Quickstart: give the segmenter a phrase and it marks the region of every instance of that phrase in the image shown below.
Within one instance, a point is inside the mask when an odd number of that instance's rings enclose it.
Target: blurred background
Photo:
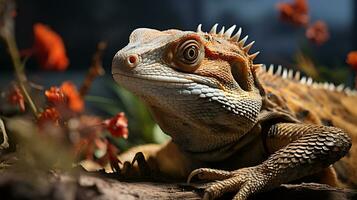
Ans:
[[[249,41],[255,40],[256,42],[251,52],[260,51],[260,55],[256,59],[258,63],[281,65],[297,69],[297,65],[301,60],[301,55],[306,56],[324,75],[317,79],[343,83],[352,86],[353,80],[352,71],[345,62],[347,53],[357,49],[357,2],[353,0],[308,0],[310,21],[322,20],[328,25],[330,39],[322,45],[316,45],[310,42],[305,36],[305,29],[291,24],[282,22],[279,18],[277,3],[282,2],[293,2],[280,0],[219,0],[179,0],[152,1],[140,0],[131,1],[117,0],[89,0],[83,1],[63,0],[59,1],[51,0],[18,0],[16,20],[16,39],[20,49],[26,49],[31,47],[33,42],[33,24],[40,22],[48,25],[55,31],[60,34],[64,41],[71,66],[64,72],[44,71],[39,68],[35,59],[30,58],[27,62],[27,70],[30,80],[47,88],[52,85],[60,85],[63,80],[70,80],[79,85],[83,80],[91,62],[91,58],[99,41],[106,41],[108,46],[103,59],[106,75],[96,79],[89,93],[86,103],[89,111],[109,116],[123,110],[135,117],[140,118],[138,124],[143,124],[148,116],[141,104],[134,111],[133,109],[138,103],[127,92],[117,88],[111,79],[111,60],[115,53],[127,44],[130,33],[136,28],[145,27],[163,30],[173,28],[185,30],[195,30],[199,23],[203,23],[203,30],[209,31],[213,24],[218,23],[227,27],[235,24],[243,29],[243,33],[249,35]],[[1,45],[0,50],[0,88],[5,87],[13,79],[11,63],[5,49]],[[158,128],[152,124],[142,128],[150,130]],[[161,141],[162,137],[157,140],[148,135],[146,141]]]
[[[70,68],[60,76],[73,78],[71,73],[76,73],[80,71],[86,71],[89,65],[97,43],[102,40],[107,41],[109,45],[104,58],[104,65],[109,79],[111,60],[116,52],[127,44],[129,35],[135,28],[146,27],[162,30],[173,28],[185,30],[195,30],[199,23],[203,23],[203,29],[208,31],[215,22],[228,27],[234,24],[243,28],[243,33],[248,34],[250,40],[256,41],[252,51],[261,51],[256,61],[268,64],[281,64],[285,66],[293,66],[295,53],[303,48],[309,48],[314,59],[324,65],[331,67],[345,64],[346,54],[357,47],[357,23],[356,19],[357,13],[357,2],[353,0],[318,0],[308,1],[311,21],[322,20],[328,25],[331,39],[321,46],[310,44],[305,37],[304,29],[279,21],[279,13],[276,8],[277,2],[289,2],[281,0],[223,0],[219,1],[211,0],[182,0],[178,2],[174,0],[156,1],[134,0],[136,1],[110,0],[103,1],[95,0],[78,1],[66,0],[57,1],[53,0],[38,0],[34,1],[18,0],[18,10],[16,20],[16,35],[19,49],[30,48],[33,42],[32,29],[33,24],[40,22],[48,25],[61,35],[65,43],[70,61]],[[10,63],[2,47],[0,62],[1,67],[11,70]],[[36,72],[36,64],[31,58],[28,63],[31,72]],[[1,82],[10,79],[1,75]],[[57,77],[57,72],[53,73]]]

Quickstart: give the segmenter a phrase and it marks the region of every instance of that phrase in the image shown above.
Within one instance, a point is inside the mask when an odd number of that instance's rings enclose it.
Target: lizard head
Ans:
[[[241,28],[233,37],[234,25],[225,32],[223,27],[221,31],[217,32],[217,23],[209,33],[202,31],[200,24],[196,32],[189,31],[171,30],[161,31],[143,28],[134,30],[130,36],[128,45],[115,54],[112,64],[112,71],[114,79],[120,84],[138,96],[150,107],[155,119],[163,130],[172,136],[173,140],[185,146],[187,150],[198,151],[210,150],[237,140],[250,130],[256,123],[262,104],[262,100],[255,74],[255,69],[261,65],[253,64],[253,60],[257,54],[248,54],[253,42],[245,46],[247,37],[241,38]],[[206,141],[205,146],[195,144],[205,137],[210,138],[211,142]]]

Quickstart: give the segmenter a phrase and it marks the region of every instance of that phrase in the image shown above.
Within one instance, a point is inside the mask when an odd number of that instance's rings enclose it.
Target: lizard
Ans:
[[[225,30],[224,25],[219,31],[217,23],[207,32],[203,32],[201,23],[195,31],[184,31],[173,29],[162,31],[146,28],[135,29],[130,35],[128,45],[117,52],[112,61],[112,75],[115,81],[141,99],[149,109],[154,119],[165,133],[171,136],[171,140],[166,144],[135,147],[121,158],[128,158],[134,152],[142,151],[146,157],[149,167],[156,168],[163,174],[173,177],[186,179],[189,184],[194,178],[212,183],[205,188],[203,199],[215,199],[228,192],[235,192],[235,200],[244,200],[257,193],[273,189],[284,183],[307,179],[336,186],[357,187],[357,163],[356,159],[357,147],[351,145],[357,141],[357,110],[354,105],[357,101],[356,91],[343,86],[336,86],[331,83],[318,83],[307,77],[301,76],[299,72],[271,65],[268,70],[265,65],[253,63],[259,52],[249,53],[254,41],[246,45],[248,36],[243,37],[241,28],[236,32],[236,24]]]

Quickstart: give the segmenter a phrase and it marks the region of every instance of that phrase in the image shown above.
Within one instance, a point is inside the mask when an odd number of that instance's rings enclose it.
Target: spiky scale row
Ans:
[[[294,79],[298,81],[299,80],[300,80],[301,75],[300,71],[297,71],[295,74]]]
[[[255,42],[256,41],[252,41],[252,42],[245,46],[243,49],[245,52],[249,52],[249,51]]]
[[[253,54],[250,54],[249,57],[251,60],[254,60],[260,52],[258,51]]]
[[[320,83],[316,82],[310,77],[301,76],[300,72],[297,71],[294,76],[294,72],[292,69],[288,70],[279,65],[275,73],[274,72],[274,65],[270,65],[268,71],[265,65],[262,66],[263,70],[271,75],[276,75],[280,76],[284,79],[288,79],[298,81],[302,84],[309,86],[313,88],[320,89],[322,88],[327,90],[341,92],[345,92],[349,96],[357,96],[357,91],[344,86],[343,84],[336,86],[332,83]],[[239,28],[236,34],[232,36],[233,33],[237,25],[232,26],[225,31],[224,25],[217,34],[217,31],[218,24],[216,22],[212,27],[209,34],[215,34],[225,38],[230,39],[238,44],[242,48],[243,52],[244,50],[247,54],[255,42],[253,41],[247,45],[245,45],[248,38],[248,35],[241,39],[242,28]],[[260,52],[248,55],[250,60],[254,60],[255,58]],[[202,24],[199,24],[197,28],[197,33],[203,33],[202,28]],[[259,68],[263,65],[254,63],[253,68]]]
[[[277,75],[281,75],[282,70],[282,66],[280,65],[278,65],[278,68],[275,74]]]
[[[343,92],[347,94],[345,95],[352,96],[357,96],[357,91],[349,88],[347,86],[346,88],[344,84],[341,84],[337,86],[335,84],[326,82],[324,83],[315,82],[311,77],[307,77],[303,76],[301,78],[301,73],[298,71],[294,72],[292,69],[288,70],[284,68],[280,65],[279,64],[275,73],[274,72],[274,68],[275,68],[273,64],[271,64],[268,69],[265,65],[262,67],[263,71],[270,75],[275,76],[279,76],[283,78],[284,79],[288,79],[300,82],[300,84],[306,85],[316,89],[323,89],[331,91]]]
[[[286,79],[288,74],[287,75],[287,71],[288,70],[284,69],[282,74],[282,78],[285,79]]]
[[[244,48],[244,44],[245,44],[248,38],[248,35],[246,36],[238,42],[238,45],[243,48]]]
[[[223,36],[225,31],[225,26],[222,26],[222,28],[218,34],[219,35]]]
[[[231,26],[228,30],[227,28],[227,30],[224,34],[225,37],[230,38],[232,34],[236,27],[236,25]]]
[[[291,70],[287,70],[286,72],[288,80],[289,79],[291,79],[293,75],[293,71]]]
[[[215,24],[214,24],[209,33],[214,34],[216,34],[218,25],[217,23]]]
[[[253,41],[247,45],[245,45],[246,42],[248,38],[248,35],[241,39],[240,39],[242,31],[242,30],[243,29],[239,28],[236,34],[232,36],[233,33],[236,28],[236,25],[234,25],[229,28],[225,31],[225,27],[223,26],[219,32],[217,34],[217,31],[218,23],[214,24],[209,32],[209,34],[215,34],[221,37],[223,37],[231,40],[238,43],[237,44],[242,48],[242,50],[248,53],[255,41]],[[260,52],[259,51],[257,52],[249,55],[249,57],[252,61]],[[203,33],[202,28],[202,24],[199,24],[197,28],[197,32],[199,33]]]
[[[202,24],[199,24],[197,28],[197,31],[195,32],[202,33]]]
[[[239,28],[236,34],[230,38],[234,41],[239,41],[242,31],[242,28]]]

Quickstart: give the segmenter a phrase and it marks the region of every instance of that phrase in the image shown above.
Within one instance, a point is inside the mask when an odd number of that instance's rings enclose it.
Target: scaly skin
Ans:
[[[237,192],[234,199],[244,200],[258,192],[269,190],[278,186],[304,177],[332,169],[328,167],[347,154],[351,146],[351,138],[341,128],[356,131],[349,127],[339,126],[335,127],[321,125],[327,122],[333,125],[338,123],[331,117],[338,114],[337,108],[342,108],[342,99],[347,99],[345,103],[356,101],[355,91],[339,92],[332,86],[327,85],[327,89],[334,90],[323,93],[319,85],[303,78],[302,84],[292,78],[293,73],[286,71],[273,73],[273,68],[269,71],[261,70],[261,65],[252,63],[257,54],[249,54],[252,43],[245,45],[247,37],[240,39],[241,29],[232,37],[235,26],[226,31],[222,29],[218,34],[215,25],[209,33],[202,32],[200,25],[197,32],[173,30],[161,31],[150,29],[137,29],[131,34],[129,44],[115,55],[112,68],[114,80],[141,98],[150,109],[155,119],[162,129],[172,137],[172,141],[154,153],[149,154],[149,166],[157,167],[160,172],[175,177],[189,176],[188,182],[194,177],[210,181],[217,180],[205,189],[204,199],[214,199],[226,192]],[[357,122],[357,111],[351,108],[342,110],[349,115],[352,123]],[[328,111],[315,108],[322,102],[338,107]],[[351,160],[347,160],[339,167],[348,171],[353,169]],[[303,90],[322,93],[319,97],[304,96]],[[337,180],[328,180],[329,184],[337,184]],[[357,181],[349,181],[352,186]],[[336,96],[340,101],[336,104]],[[335,174],[331,170],[328,174]]]

